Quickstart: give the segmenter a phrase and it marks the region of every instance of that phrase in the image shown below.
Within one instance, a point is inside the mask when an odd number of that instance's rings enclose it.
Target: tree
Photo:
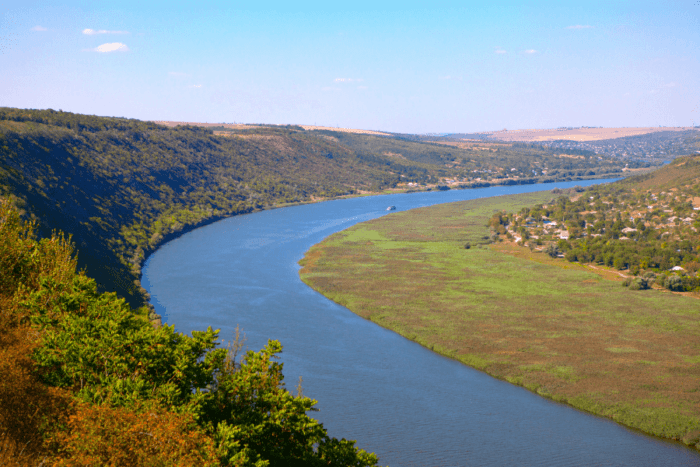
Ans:
[[[34,460],[40,456],[60,465],[126,465],[347,466],[375,466],[377,457],[355,447],[353,441],[329,437],[324,427],[306,413],[314,410],[315,401],[300,394],[293,396],[284,386],[281,363],[275,361],[283,346],[273,339],[259,352],[248,351],[241,362],[235,362],[235,354],[219,346],[217,330],[193,331],[191,337],[175,332],[173,326],[154,326],[113,293],[98,293],[94,280],[76,271],[71,244],[60,235],[38,241],[33,234],[33,224],[23,223],[7,203],[0,203],[0,355],[0,439],[15,452],[22,443],[29,447]]]
[[[557,257],[560,253],[559,247],[555,244],[551,243],[545,247],[544,252],[545,253],[551,257]]]

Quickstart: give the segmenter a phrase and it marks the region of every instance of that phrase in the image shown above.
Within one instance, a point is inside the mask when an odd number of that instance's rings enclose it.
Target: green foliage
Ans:
[[[553,243],[549,243],[544,249],[544,253],[548,254],[551,257],[556,257],[561,253],[558,246]]]
[[[40,424],[34,426],[47,441],[45,455],[54,456],[59,465],[92,464],[123,458],[139,465],[149,465],[170,458],[164,465],[180,465],[195,452],[202,463],[207,456],[216,456],[220,465],[260,466],[329,465],[367,466],[376,464],[376,457],[354,447],[354,441],[331,439],[321,424],[307,415],[317,401],[287,392],[283,380],[283,365],[275,360],[283,348],[280,343],[272,340],[259,352],[248,351],[240,362],[227,350],[218,346],[218,330],[193,331],[191,337],[175,332],[173,326],[153,326],[113,293],[99,293],[93,279],[76,272],[70,244],[60,235],[37,241],[30,224],[21,221],[18,214],[6,202],[0,204],[0,262],[3,266],[0,287],[2,305],[1,336],[18,326],[31,326],[22,336],[34,336],[30,347],[31,369],[40,379],[33,384],[69,394],[75,405],[74,414],[67,423]],[[147,427],[169,443],[174,437],[181,440],[167,449],[155,449],[137,436],[132,444],[113,441],[120,430],[131,440],[130,426],[148,420],[152,412],[160,415]],[[21,382],[22,371],[15,371],[11,361],[10,369],[3,367],[3,375],[14,379],[7,382],[11,388]],[[0,403],[0,423],[15,409],[4,404],[4,398]],[[34,402],[33,411],[41,413],[47,400]],[[34,400],[25,395],[19,402],[20,407]],[[178,446],[192,446],[181,453]],[[7,428],[0,424],[0,435]]]
[[[100,291],[116,291],[135,307],[145,305],[147,297],[139,283],[141,263],[150,252],[179,233],[207,222],[276,205],[353,194],[359,190],[380,191],[406,183],[435,184],[449,178],[468,186],[560,180],[619,172],[623,164],[614,160],[560,158],[553,150],[504,144],[463,147],[407,140],[403,138],[320,131],[307,131],[295,126],[258,126],[242,130],[188,126],[168,127],[132,119],[99,117],[46,110],[0,108],[0,196],[10,191],[29,217],[39,221],[38,231],[47,238],[55,227],[70,234],[79,249],[78,264],[96,279]]]
[[[697,273],[700,265],[700,238],[697,234],[699,220],[696,200],[698,196],[697,183],[700,179],[700,156],[677,158],[673,163],[651,174],[624,180],[611,185],[591,187],[581,194],[573,193],[560,197],[547,205],[527,208],[517,214],[499,215],[504,220],[498,233],[518,232],[524,239],[534,233],[538,233],[538,241],[549,244],[543,250],[548,253],[556,246],[568,261],[595,263],[621,270],[628,270],[631,275],[643,275],[642,280],[628,284],[633,290],[645,289],[654,282],[673,291],[690,291],[700,288],[700,277]],[[569,239],[561,239],[565,230]],[[662,274],[656,279],[656,273]]]
[[[698,403],[698,360],[696,343],[699,332],[700,302],[694,298],[656,291],[632,292],[580,265],[572,265],[504,242],[485,248],[463,249],[466,240],[481,246],[489,227],[509,225],[519,217],[503,212],[520,212],[523,227],[537,232],[537,219],[546,216],[552,193],[542,192],[451,203],[406,211],[359,224],[331,236],[311,248],[301,263],[300,276],[305,283],[357,314],[390,329],[434,351],[551,398],[657,435],[677,439],[687,435],[688,443],[694,443],[700,424],[700,407]],[[643,278],[629,279],[641,287]],[[521,206],[535,206],[518,211]]]

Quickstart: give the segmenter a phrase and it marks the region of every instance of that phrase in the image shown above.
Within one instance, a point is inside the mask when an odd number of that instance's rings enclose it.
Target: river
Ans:
[[[541,397],[436,354],[354,314],[313,291],[299,280],[297,263],[311,246],[334,232],[389,213],[385,209],[393,204],[398,211],[447,202],[606,182],[605,180],[362,197],[277,209],[225,219],[193,231],[160,247],[145,263],[142,283],[151,295],[157,312],[184,334],[210,326],[221,329],[220,338],[229,340],[237,324],[245,331],[248,349],[259,350],[270,338],[282,341],[284,372],[288,388],[293,389],[302,375],[304,394],[319,401],[314,417],[323,422],[331,436],[357,440],[357,446],[380,456],[380,465],[401,466],[521,465],[544,466],[636,466],[687,465],[700,466],[700,454],[681,445],[653,438]]]

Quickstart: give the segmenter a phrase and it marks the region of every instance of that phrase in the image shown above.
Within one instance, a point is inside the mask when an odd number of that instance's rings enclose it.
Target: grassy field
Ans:
[[[361,224],[335,234],[309,250],[302,262],[301,278],[308,285],[356,313],[444,355],[545,396],[659,436],[683,440],[687,444],[700,446],[700,300],[658,290],[632,291],[620,285],[621,277],[504,244],[487,245],[487,221],[495,210],[513,211],[552,199],[552,193],[539,193],[460,202],[401,212]]]

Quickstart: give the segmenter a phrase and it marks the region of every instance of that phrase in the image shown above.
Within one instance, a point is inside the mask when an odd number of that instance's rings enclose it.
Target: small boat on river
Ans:
[[[385,210],[390,211],[396,210],[396,206],[390,206]]]

